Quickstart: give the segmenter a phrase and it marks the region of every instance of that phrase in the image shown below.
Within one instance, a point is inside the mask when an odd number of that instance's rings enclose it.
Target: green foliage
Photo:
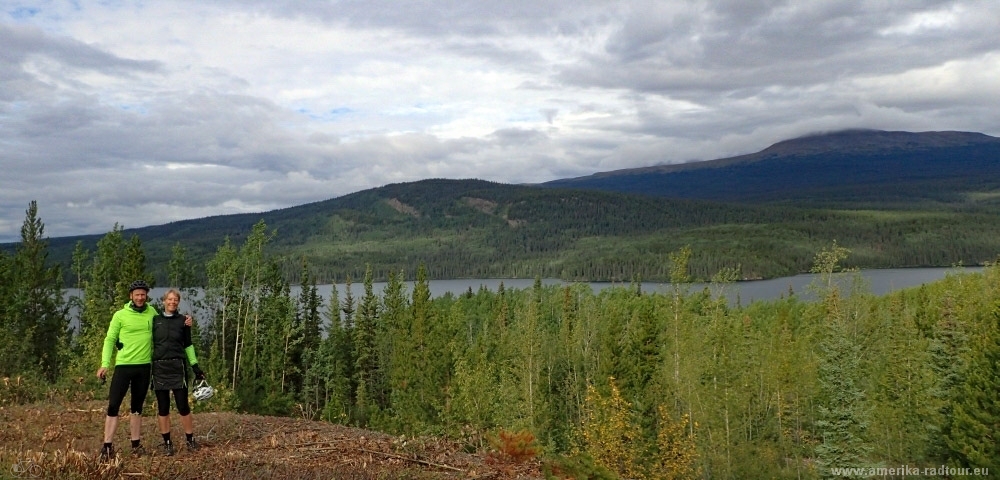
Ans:
[[[969,366],[965,374],[965,380],[957,389],[957,395],[953,411],[954,419],[947,434],[947,442],[953,462],[964,467],[981,467],[996,471],[1000,470],[1000,394],[1000,301],[995,301],[991,314],[984,322],[980,335],[973,343]]]
[[[808,303],[793,295],[778,301],[731,306],[720,294],[746,263],[732,263],[715,271],[716,284],[694,293],[678,282],[666,293],[643,292],[631,285],[594,292],[586,284],[546,288],[537,277],[533,288],[470,291],[431,299],[427,282],[436,266],[418,269],[412,293],[407,296],[405,270],[392,271],[386,290],[375,293],[372,284],[380,269],[373,263],[365,269],[363,297],[354,299],[349,275],[343,298],[335,287],[326,302],[314,286],[331,270],[297,258],[301,293],[292,297],[285,260],[271,247],[276,235],[261,221],[234,243],[226,240],[205,265],[206,287],[197,313],[204,325],[199,353],[218,391],[216,399],[195,409],[236,409],[258,413],[293,415],[409,433],[448,433],[481,440],[487,431],[526,431],[537,437],[538,447],[554,456],[544,462],[552,478],[615,478],[605,464],[631,478],[813,478],[830,473],[827,467],[859,465],[995,465],[995,441],[1000,270],[994,265],[975,275],[958,271],[935,283],[874,298],[851,274],[841,274],[840,263],[858,256],[838,243],[818,247],[813,266],[824,278],[815,286],[821,300]],[[142,273],[145,243],[126,239],[117,225],[91,253],[78,248],[73,270],[83,290],[75,365],[58,375],[61,385],[97,386],[92,374],[107,320],[125,302],[124,286]],[[701,252],[694,241],[656,252],[656,269],[668,279],[699,278]],[[0,401],[39,399],[45,383],[18,384],[11,376]],[[32,353],[6,329],[0,329],[2,367]],[[438,212],[476,217],[489,203],[434,201]],[[496,198],[494,211],[512,220],[535,207],[503,203],[512,198],[467,192],[474,199]],[[0,253],[0,292],[12,295],[14,256]],[[186,249],[174,248],[170,279],[179,282],[191,270]],[[353,216],[399,226],[412,221],[406,214],[395,218]],[[401,186],[392,192],[405,205],[416,200]],[[11,302],[0,307],[6,327]],[[585,196],[567,203],[587,204]]]
[[[1000,250],[1000,210],[958,196],[947,202],[874,202],[863,205],[813,202],[808,206],[778,202],[733,204],[574,190],[543,189],[470,180],[428,180],[406,184],[391,185],[321,202],[264,213],[213,217],[133,230],[148,248],[148,261],[160,282],[166,282],[171,245],[183,243],[193,263],[208,263],[223,237],[240,244],[250,235],[256,222],[263,221],[281,233],[269,247],[280,259],[285,279],[298,284],[302,257],[315,267],[318,283],[329,283],[332,278],[361,278],[370,263],[376,282],[402,271],[412,278],[419,263],[426,263],[429,278],[554,278],[595,281],[670,280],[670,266],[665,256],[686,246],[690,247],[689,273],[692,279],[707,281],[718,271],[741,264],[741,279],[768,278],[805,272],[813,265],[813,254],[835,239],[852,251],[851,264],[865,268],[976,264],[993,259]],[[72,250],[80,238],[52,239],[53,258],[71,272]],[[420,215],[407,214],[389,205],[411,208]],[[82,237],[91,249],[98,237]]]
[[[569,456],[557,455],[546,459],[542,462],[543,472],[547,480],[618,480],[619,476],[594,460],[589,454],[583,453]]]
[[[355,318],[354,333],[355,362],[354,369],[356,388],[355,396],[357,400],[357,420],[359,425],[365,426],[373,416],[377,415],[380,408],[381,394],[380,385],[382,373],[379,369],[376,331],[378,327],[378,301],[373,290],[373,278],[370,266],[366,271],[363,284],[365,293],[360,304],[358,314]]]
[[[48,260],[48,242],[44,237],[44,225],[38,216],[37,203],[33,200],[26,211],[25,219],[21,229],[21,241],[17,245],[13,256],[0,255],[0,292],[5,300],[0,308],[0,327],[4,332],[0,337],[0,376],[8,376],[20,373],[42,374],[50,383],[62,375],[68,338],[68,316],[66,303],[63,294],[63,282],[60,266],[51,264]]]
[[[839,263],[849,255],[849,250],[837,246],[835,241],[833,247],[818,252],[812,272],[821,274],[822,303],[816,306],[824,310],[818,315],[822,324],[818,367],[819,403],[816,424],[821,442],[816,448],[818,464],[823,475],[831,475],[830,467],[852,468],[869,466],[868,457],[872,448],[867,437],[869,425],[869,414],[864,389],[859,378],[861,370],[860,359],[862,352],[860,339],[854,334],[858,329],[859,315],[842,296],[840,289],[833,276],[839,267]]]

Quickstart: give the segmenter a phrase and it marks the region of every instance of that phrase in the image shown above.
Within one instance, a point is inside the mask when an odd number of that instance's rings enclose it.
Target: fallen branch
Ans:
[[[332,444],[337,442],[333,441],[319,441],[317,442],[312,442],[293,444],[288,445],[286,446],[297,447],[310,446],[317,445]]]
[[[459,472],[466,472],[463,469],[449,465],[441,464],[419,459],[412,458],[401,455],[362,448],[356,448],[356,449],[366,453],[375,454],[391,458],[398,459],[438,468]],[[344,449],[345,447],[340,446],[338,447],[310,448],[304,450],[311,451],[327,451]],[[325,442],[316,442],[320,444]]]
[[[451,466],[408,457],[401,455],[390,453],[371,450],[363,448],[357,448],[362,451],[368,453],[376,454],[392,458],[400,459],[425,465],[464,473],[466,470]]]

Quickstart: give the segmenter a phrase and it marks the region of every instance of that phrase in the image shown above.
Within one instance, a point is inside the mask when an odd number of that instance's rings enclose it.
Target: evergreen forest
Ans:
[[[211,217],[125,230],[126,237],[137,236],[146,248],[149,272],[161,285],[169,282],[168,266],[174,244],[183,245],[192,264],[207,265],[224,237],[238,244],[245,242],[261,220],[277,233],[267,247],[278,259],[284,278],[298,285],[303,258],[314,268],[313,276],[322,284],[363,277],[370,264],[374,280],[381,282],[402,271],[412,280],[422,262],[430,279],[481,278],[556,278],[568,281],[669,281],[669,254],[689,245],[689,272],[696,281],[709,281],[719,270],[736,268],[740,280],[772,278],[808,272],[815,253],[835,240],[851,252],[846,264],[861,268],[949,267],[956,265],[980,265],[995,258],[1000,249],[1000,211],[996,189],[952,194],[960,199],[949,202],[926,202],[912,197],[901,203],[826,204],[728,203],[711,200],[665,198],[621,193],[520,186],[476,180],[432,179],[375,188],[324,201],[269,212]],[[51,259],[63,266],[64,281],[71,285],[74,250],[94,249],[101,235],[53,238],[50,243]],[[208,280],[204,267],[195,271],[199,284]]]
[[[810,254],[808,268],[821,278],[813,286],[818,300],[801,301],[794,291],[779,300],[731,306],[721,294],[739,275],[742,259],[700,274],[711,278],[712,286],[701,291],[688,288],[699,244],[683,245],[662,254],[656,266],[672,284],[669,293],[647,293],[635,284],[594,293],[585,285],[471,291],[431,299],[427,284],[434,260],[425,260],[410,279],[402,268],[386,271],[387,287],[375,292],[373,267],[361,264],[359,276],[332,279],[347,283],[347,292],[319,291],[316,279],[334,276],[329,268],[300,259],[294,276],[288,272],[288,259],[272,253],[280,238],[273,227],[260,220],[237,241],[228,237],[203,261],[195,261],[181,242],[160,253],[164,278],[153,276],[152,248],[117,226],[90,249],[77,244],[68,271],[52,258],[35,202],[30,203],[15,250],[0,256],[0,377],[0,406],[66,397],[105,398],[107,392],[94,377],[109,317],[127,301],[127,284],[141,278],[162,286],[180,287],[193,304],[199,358],[218,394],[196,408],[299,417],[341,423],[405,436],[438,435],[460,440],[472,451],[490,448],[492,438],[521,438],[543,459],[553,478],[830,478],[842,468],[943,468],[945,478],[967,472],[1000,472],[1000,269],[992,262],[980,273],[955,272],[932,284],[875,297],[846,265],[852,251],[832,240]],[[66,287],[78,288],[81,295],[66,298]],[[291,279],[303,288],[293,297]]]

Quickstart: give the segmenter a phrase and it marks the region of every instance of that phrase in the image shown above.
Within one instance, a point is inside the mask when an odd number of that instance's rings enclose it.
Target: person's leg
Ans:
[[[180,417],[183,428],[186,434],[193,435],[193,416],[189,413],[188,415],[184,415]]]
[[[170,420],[169,416],[170,402],[170,394],[169,390],[154,390],[157,406],[157,420],[159,428],[163,441],[160,448],[162,453],[168,456],[173,456],[175,452],[170,436]]]
[[[116,414],[115,416],[107,416],[106,418],[104,432],[104,443],[109,444],[113,442],[114,433],[117,429],[119,422],[119,418]]]
[[[170,403],[170,390],[155,390],[154,392],[156,398],[159,430],[162,435],[169,435],[170,431],[170,421],[169,417]]]
[[[149,365],[143,366],[136,366],[131,383],[131,404],[130,431],[132,443],[134,449],[139,448],[139,443],[141,440],[141,428],[142,414],[145,398],[150,386],[150,378],[151,374]]]
[[[127,374],[115,368],[111,381],[109,392],[109,402],[108,406],[104,432],[104,443],[108,444],[112,442],[119,423],[119,415],[120,407],[129,388],[129,380]]]
[[[188,400],[188,392],[186,388],[174,390],[175,399],[180,416],[180,420],[186,436],[186,441],[188,448],[193,450],[199,447],[198,443],[194,440],[193,418]]]

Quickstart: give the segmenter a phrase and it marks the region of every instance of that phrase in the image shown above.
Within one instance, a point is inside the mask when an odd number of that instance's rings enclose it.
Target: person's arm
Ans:
[[[195,349],[192,340],[191,328],[185,324],[182,331],[183,333],[183,340],[185,347],[185,353],[189,363],[195,375],[195,380],[205,380],[205,374],[198,363],[198,360],[195,353]],[[190,319],[190,315],[186,317]]]
[[[197,358],[192,340],[191,328],[188,326],[184,326],[182,330],[183,338],[183,343],[185,346],[185,353],[187,358],[190,365],[195,365],[199,363]]]
[[[118,340],[121,327],[121,321],[117,314],[112,317],[104,342],[101,361],[101,368],[106,369],[110,367],[111,359],[112,354],[115,348],[115,345]]]

